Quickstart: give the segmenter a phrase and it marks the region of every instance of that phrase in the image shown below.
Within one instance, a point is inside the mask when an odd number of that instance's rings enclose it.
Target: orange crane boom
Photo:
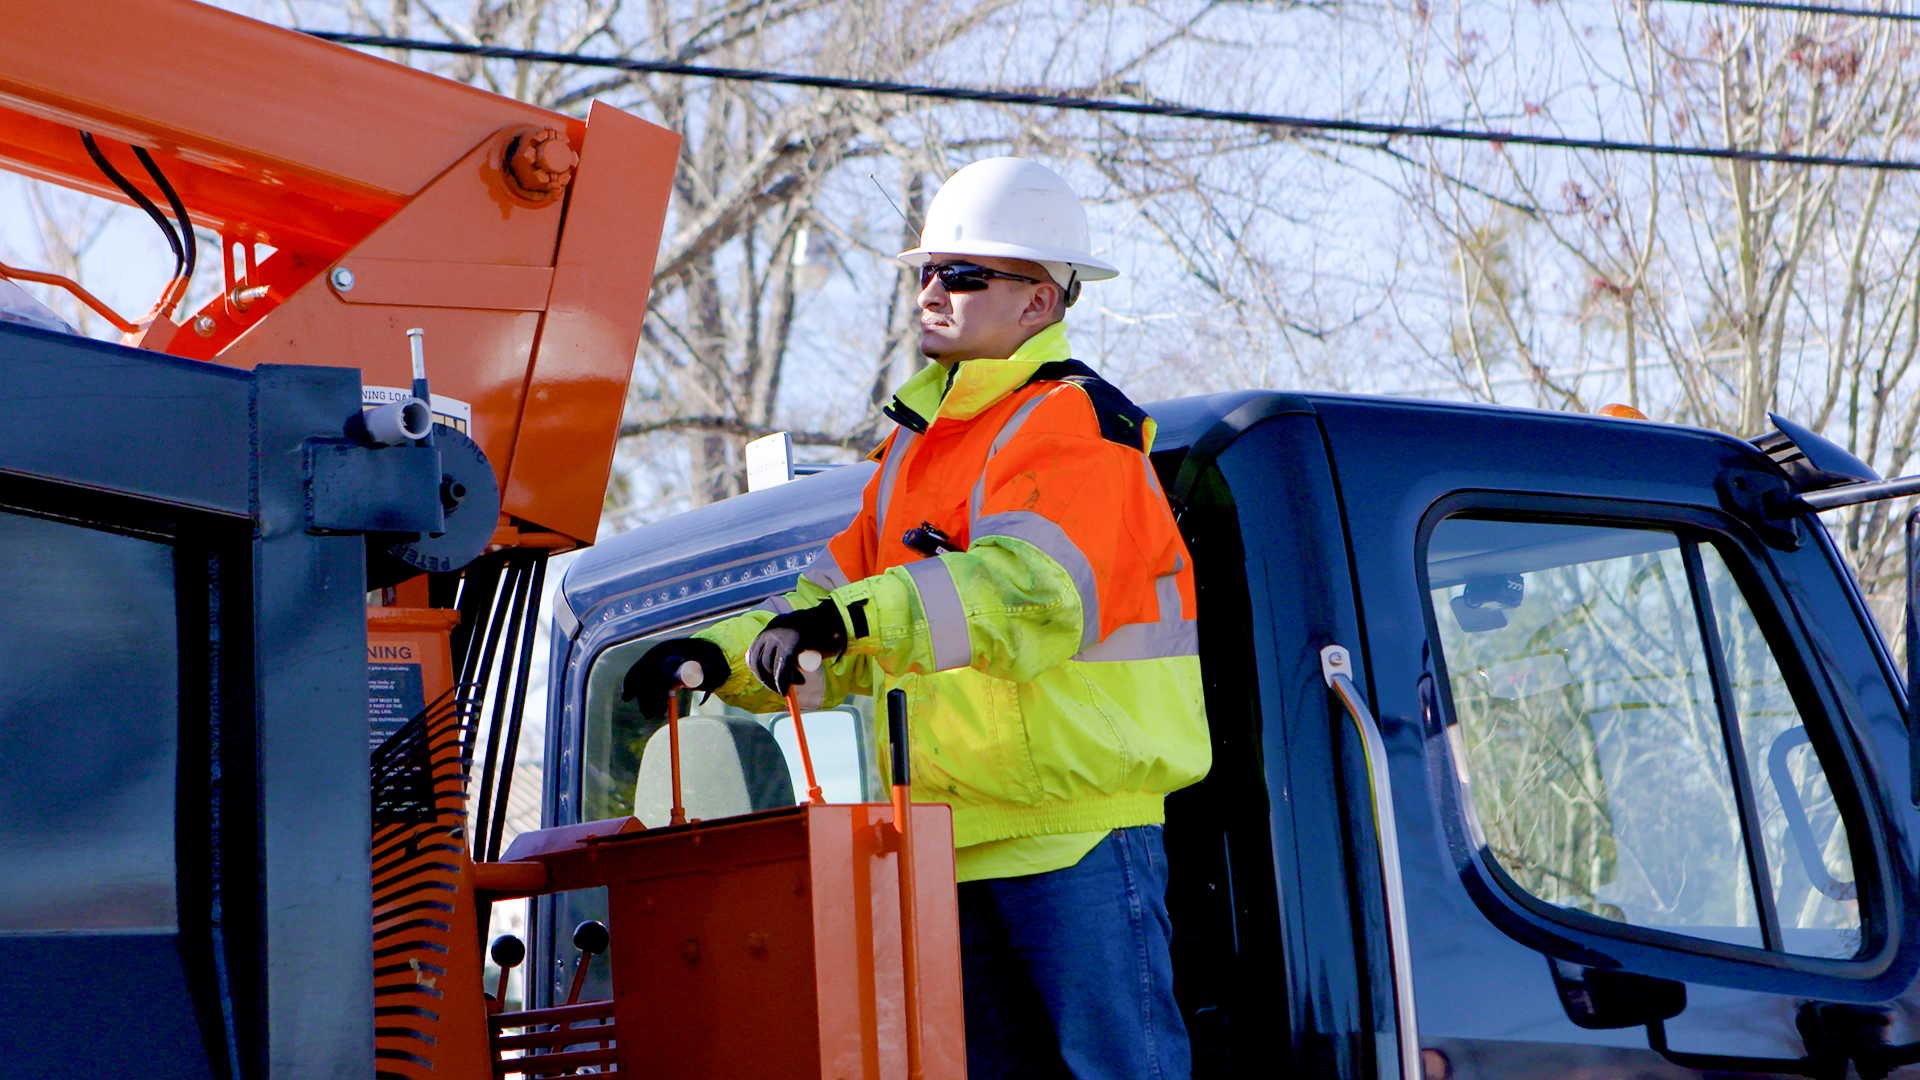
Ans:
[[[405,329],[425,328],[433,390],[470,408],[468,432],[492,463],[501,486],[504,542],[564,548],[593,542],[677,157],[678,135],[598,103],[584,122],[187,0],[96,0],[85,5],[12,4],[0,43],[0,168],[127,202],[87,156],[78,132],[93,132],[108,160],[158,203],[161,195],[131,158],[134,145],[150,151],[200,227],[219,233],[222,294],[188,315],[182,328],[157,318],[129,339],[150,350],[248,368],[265,362],[359,367],[368,386],[409,386]]]

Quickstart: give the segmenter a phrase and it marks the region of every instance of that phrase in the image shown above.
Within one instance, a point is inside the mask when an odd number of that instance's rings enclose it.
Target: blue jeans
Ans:
[[[1153,825],[1113,831],[1073,867],[1030,876],[963,883],[958,887],[969,1080],[1072,1077],[1076,1080],[1186,1080],[1192,1068],[1188,1037],[1173,994],[1163,828]]]

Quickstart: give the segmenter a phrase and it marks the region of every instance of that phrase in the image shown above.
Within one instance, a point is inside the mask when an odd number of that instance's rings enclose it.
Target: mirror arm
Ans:
[[[1920,475],[1850,484],[1805,493],[1798,496],[1800,507],[1807,511],[1818,512],[1857,504],[1920,494]]]
[[[1649,1047],[1674,1065],[1703,1072],[1766,1073],[1802,1076],[1822,1080],[1840,1080],[1846,1071],[1847,1058],[1840,1056],[1837,1062],[1811,1056],[1792,1059],[1756,1058],[1672,1050],[1668,1044],[1663,1020],[1652,1020],[1646,1025]]]

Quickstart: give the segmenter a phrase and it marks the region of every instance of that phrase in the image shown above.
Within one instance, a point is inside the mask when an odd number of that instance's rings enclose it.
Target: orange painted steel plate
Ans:
[[[475,896],[474,873],[461,833],[466,814],[466,773],[461,763],[461,728],[450,713],[441,712],[429,730],[437,819],[430,823],[377,825],[372,836],[374,1037],[383,1072],[413,1080],[490,1076],[487,1013],[482,987],[481,930]]]
[[[359,283],[343,294],[326,272],[317,272],[212,360],[239,367],[278,363],[352,366],[361,369],[363,385],[408,388],[412,379],[406,330],[423,327],[427,373],[434,393],[466,404],[472,410],[468,434],[487,456],[504,488],[542,313],[538,311],[481,309],[482,295],[466,307],[348,302]],[[422,256],[549,274],[564,215],[561,204],[529,205],[509,198],[494,168],[509,138],[495,132],[453,162],[434,183],[335,264],[352,272],[363,256],[375,260],[372,289],[392,293],[405,285],[386,272],[396,260],[416,266]],[[547,511],[539,491],[502,509],[522,518]],[[192,356],[194,334],[176,337],[176,349]],[[633,359],[631,353],[619,361],[622,384]],[[264,266],[270,270],[288,254],[280,251]],[[217,298],[205,310],[212,314],[221,304]],[[626,315],[637,324],[638,311]]]
[[[893,814],[888,804],[799,806],[708,824],[623,835],[546,855],[549,891],[607,885],[617,1023],[631,1054],[622,1067],[661,1069],[685,1080],[903,1078],[907,1075],[904,986],[896,856],[881,827]],[[935,804],[915,806],[914,841],[924,1078],[931,1080],[964,1078],[964,1033],[950,810]]]
[[[587,123],[188,0],[90,0],[85,4],[15,4],[0,39],[0,166],[119,199],[80,148],[77,129],[91,130],[139,187],[150,187],[122,142],[153,148],[198,223],[278,248],[244,283],[269,290],[244,310],[220,297],[194,314],[197,331],[153,336],[147,346],[241,367],[280,363],[354,366],[371,386],[409,386],[405,329],[424,326],[434,390],[471,405],[474,437],[495,467],[505,513],[572,546],[595,536],[677,157],[679,136],[597,103]],[[557,129],[578,159],[571,184],[557,197],[538,203],[509,188],[499,166],[513,136],[541,129]],[[367,282],[360,296],[334,282],[359,259]],[[85,64],[73,62],[75,43],[84,43]]]
[[[25,3],[8,5],[6,33],[0,35],[0,104],[31,115],[170,152],[209,169],[316,199],[357,215],[386,218],[483,137],[514,123],[560,128],[577,138],[581,126],[563,116],[190,0],[88,0],[84,3]],[[7,157],[8,129],[0,128],[0,158]],[[90,162],[76,174],[98,184]]]
[[[449,635],[459,618],[458,611],[408,608],[368,608],[368,652],[370,713],[378,703],[372,700],[382,688],[389,691],[387,708],[401,711],[393,720],[404,721],[452,687],[454,677],[450,656]],[[420,701],[402,700],[396,706],[392,696],[416,684],[421,694]]]
[[[511,466],[503,490],[503,504],[524,518],[590,544],[595,537],[668,204],[681,137],[598,102],[589,114],[587,133],[568,199],[566,224],[559,245],[549,306],[529,378]]]
[[[361,239],[401,205],[401,199],[353,199],[314,186],[265,183],[159,148],[155,158],[200,227],[218,232],[249,231],[276,247],[312,252],[326,260]],[[88,158],[73,127],[0,105],[0,167],[109,199],[127,201]],[[102,141],[101,151],[126,177],[163,207],[166,203],[131,153],[115,139]],[[162,266],[156,265],[153,273],[163,275]]]

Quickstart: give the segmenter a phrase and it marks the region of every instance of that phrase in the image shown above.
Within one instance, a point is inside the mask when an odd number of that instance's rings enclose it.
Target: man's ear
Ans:
[[[1031,294],[1029,302],[1020,314],[1020,322],[1024,325],[1037,325],[1043,327],[1059,320],[1064,310],[1062,303],[1064,292],[1057,284],[1049,280],[1045,282]]]

